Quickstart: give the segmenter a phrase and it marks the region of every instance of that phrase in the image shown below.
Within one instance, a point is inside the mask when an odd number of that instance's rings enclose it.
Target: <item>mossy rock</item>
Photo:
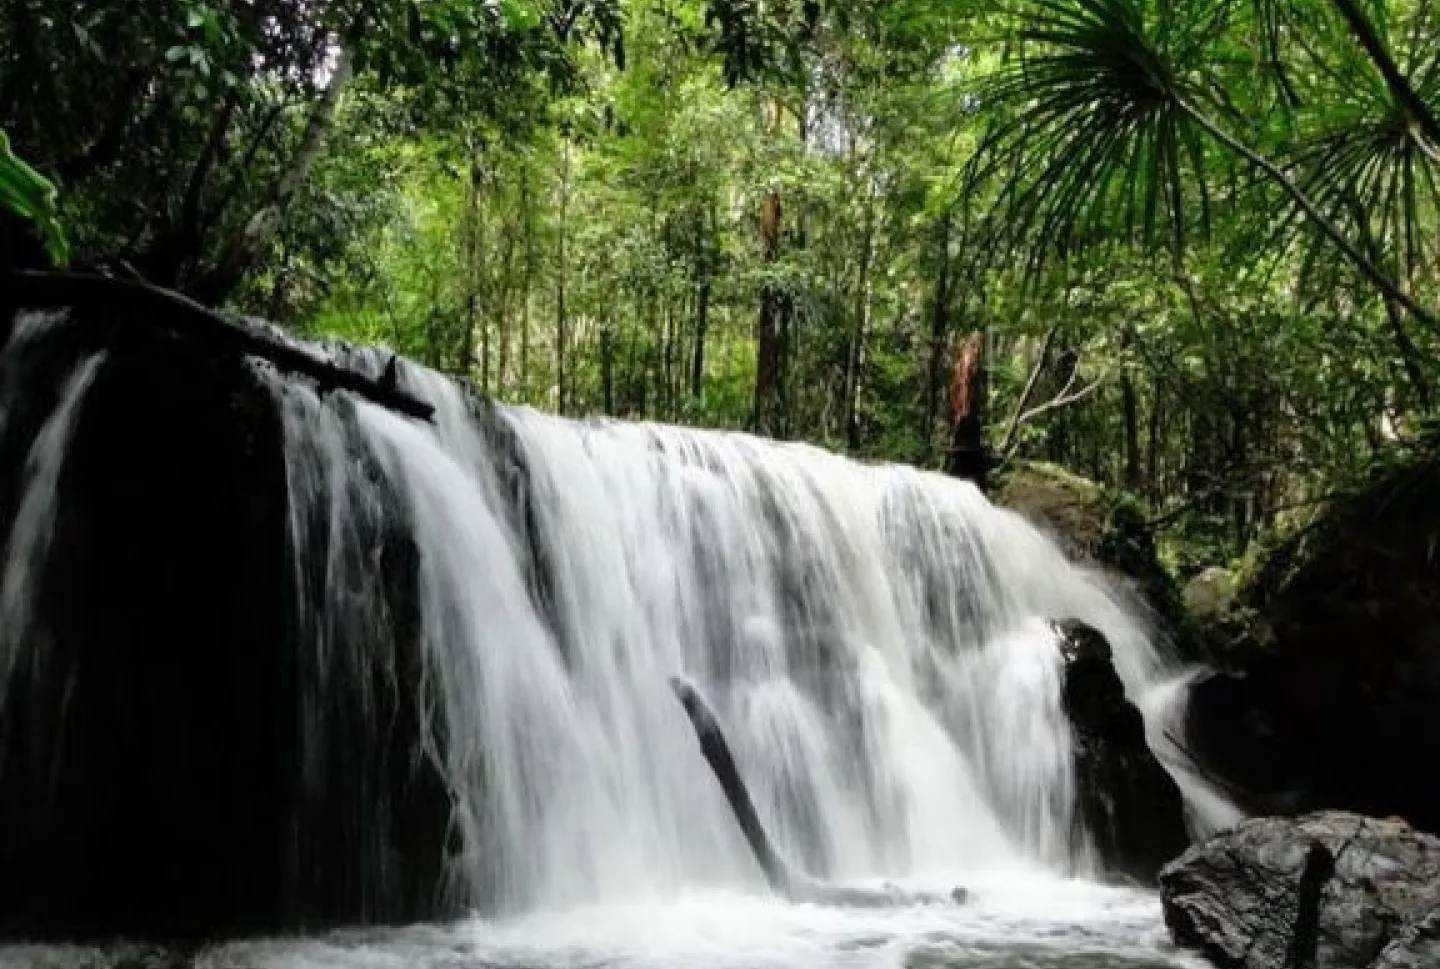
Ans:
[[[1104,538],[1108,513],[1105,487],[1057,465],[1043,462],[1017,462],[998,484],[993,497],[997,503],[1020,513],[1056,538],[1071,554],[1097,559]]]
[[[1053,464],[1041,462],[1018,462],[1008,471],[994,492],[995,502],[1018,512],[1051,535],[1073,558],[1090,561],[1129,578],[1137,595],[1144,599],[1185,657],[1196,658],[1200,641],[1195,625],[1185,609],[1177,582],[1160,560],[1152,532],[1138,498],[1125,492],[1109,488]]]

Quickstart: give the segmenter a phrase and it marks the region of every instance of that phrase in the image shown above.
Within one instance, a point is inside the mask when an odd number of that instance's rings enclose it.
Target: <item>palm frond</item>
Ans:
[[[981,97],[995,117],[968,171],[970,191],[979,192],[987,180],[995,181],[988,224],[992,244],[1025,251],[1031,270],[1084,246],[1104,242],[1151,242],[1162,235],[1179,250],[1196,225],[1205,228],[1212,202],[1194,173],[1206,165],[1204,143],[1179,105],[1181,82],[1175,56],[1191,34],[1145,0],[1026,0],[1014,55],[989,76]]]
[[[1290,154],[1289,165],[1303,189],[1335,223],[1349,228],[1375,261],[1387,267],[1395,277],[1414,285],[1422,273],[1434,271],[1440,252],[1440,157],[1403,105],[1399,104],[1383,85],[1358,82],[1334,89],[1325,111],[1316,118],[1314,133],[1300,141]],[[1440,102],[1440,56],[1432,52],[1428,61],[1412,72],[1418,93],[1432,102]]]

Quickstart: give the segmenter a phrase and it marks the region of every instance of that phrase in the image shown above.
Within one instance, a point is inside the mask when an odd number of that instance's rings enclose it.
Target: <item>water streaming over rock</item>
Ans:
[[[398,864],[381,828],[406,828],[406,805],[382,804],[387,771],[434,776],[448,821],[442,890],[450,902],[504,914],[617,904],[696,891],[750,892],[762,881],[666,680],[677,673],[697,682],[717,707],[761,812],[783,852],[812,875],[860,883],[894,878],[937,884],[1092,872],[1095,860],[1076,820],[1071,738],[1059,698],[1062,663],[1047,618],[1078,618],[1104,632],[1129,694],[1163,721],[1182,705],[1184,688],[1130,601],[1099,574],[1074,566],[1036,529],[965,484],[905,467],[861,465],[812,447],[661,425],[569,420],[483,403],[441,376],[402,363],[401,384],[438,407],[433,427],[255,366],[277,405],[283,431],[291,596],[297,631],[294,762],[299,773],[290,824],[288,892],[303,896],[316,842],[337,843],[381,886]],[[102,357],[92,354],[76,366],[33,446],[3,576],[6,669],[24,637],[27,581],[39,562],[67,436]],[[385,754],[356,739],[388,717],[415,743]],[[338,348],[350,364],[381,372],[386,357]],[[2,361],[13,366],[26,334],[18,331]]]
[[[1105,578],[1074,566],[1036,529],[962,483],[903,467],[862,465],[807,446],[659,425],[571,421],[473,402],[456,385],[417,368],[404,368],[406,382],[439,408],[433,429],[348,399],[322,402],[308,389],[282,380],[297,561],[326,556],[325,620],[377,625],[374,564],[355,552],[349,516],[399,503],[418,554],[418,635],[436,719],[426,741],[452,792],[458,847],[451,860],[450,888],[469,904],[508,910],[591,902],[697,885],[755,885],[755,868],[665,681],[677,673],[696,680],[717,705],[758,806],[784,852],[813,875],[856,881],[1022,868],[1088,872],[1095,863],[1075,822],[1069,729],[1058,700],[1061,664],[1046,617],[1077,617],[1106,633],[1131,695],[1145,697],[1172,672],[1143,623]],[[325,543],[303,523],[322,513],[332,517]],[[333,479],[327,490],[306,483],[317,475]]]

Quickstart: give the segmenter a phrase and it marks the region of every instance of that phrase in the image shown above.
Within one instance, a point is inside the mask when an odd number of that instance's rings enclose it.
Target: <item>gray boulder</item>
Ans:
[[[1318,969],[1434,969],[1440,959],[1440,838],[1416,831],[1400,820],[1378,820],[1341,812],[1322,812],[1299,818],[1255,818],[1190,849],[1161,871],[1160,882],[1166,921],[1177,944],[1198,950],[1223,969],[1289,969],[1308,965]],[[1308,864],[1318,855],[1327,860],[1317,879],[1303,877]],[[1297,945],[1297,935],[1313,937]]]

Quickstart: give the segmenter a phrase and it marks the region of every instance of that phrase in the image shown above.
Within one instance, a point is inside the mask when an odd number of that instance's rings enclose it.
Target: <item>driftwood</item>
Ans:
[[[858,907],[880,907],[965,902],[968,893],[961,887],[947,895],[906,892],[892,886],[875,889],[835,886],[811,878],[791,869],[772,843],[762,823],[714,713],[696,687],[679,677],[672,677],[670,683],[690,719],[705,758],[721,787],[751,850],[772,891],[792,901]]]
[[[112,313],[117,309],[128,310],[132,321],[157,326],[225,353],[254,356],[266,360],[282,371],[300,374],[315,380],[322,391],[345,390],[402,414],[427,421],[433,419],[434,407],[396,387],[394,361],[379,380],[323,359],[299,347],[289,345],[235,321],[180,294],[147,283],[79,273],[15,271],[6,276],[0,302],[13,309],[89,309]]]

